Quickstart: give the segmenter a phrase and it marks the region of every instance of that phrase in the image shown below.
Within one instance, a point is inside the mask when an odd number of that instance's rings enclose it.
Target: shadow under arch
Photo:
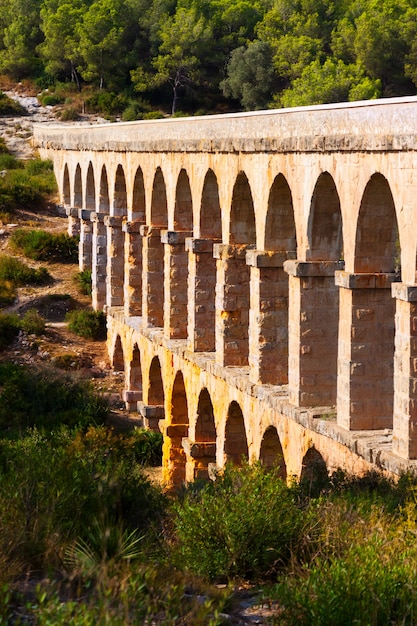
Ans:
[[[96,207],[95,186],[95,180],[93,167],[90,161],[87,172],[86,187],[86,208],[94,211]]]
[[[264,468],[279,468],[278,475],[285,481],[287,477],[287,471],[280,439],[277,430],[274,426],[269,426],[266,430],[263,437],[260,450],[259,460]]]
[[[131,390],[142,393],[142,378],[141,357],[139,348],[136,342],[135,343],[130,364],[129,376],[128,387]]]
[[[145,195],[144,178],[143,173],[141,167],[138,167],[135,175],[133,188],[132,207],[131,214],[128,218],[132,221],[137,221],[141,223],[145,223],[146,217],[146,204]]]
[[[119,164],[116,171],[114,186],[113,203],[113,214],[116,216],[122,216],[127,214],[127,199],[126,180],[124,171],[123,166]]]
[[[265,228],[265,250],[270,251],[280,251],[291,252],[295,255],[297,243],[296,242],[296,232],[292,194],[287,181],[283,174],[278,174],[275,178],[269,192],[267,214]]]
[[[222,226],[221,211],[219,197],[219,192],[217,178],[213,170],[209,169],[205,176],[201,199],[200,216],[200,236],[203,238],[215,239],[222,240]]]
[[[174,213],[174,230],[187,231],[193,232],[193,211],[191,189],[188,175],[185,169],[181,169],[178,178],[176,187]]]
[[[232,463],[236,465],[241,465],[243,461],[249,459],[247,440],[243,414],[239,404],[233,400],[229,406],[225,428],[224,454],[226,463]]]
[[[152,360],[150,365],[149,374],[148,401],[148,405],[155,406],[164,406],[164,391],[162,377],[161,367],[159,358],[156,355]]]
[[[197,413],[197,419],[195,427],[195,441],[198,446],[196,446],[196,451],[193,456],[194,464],[194,479],[207,479],[209,476],[209,464],[216,464],[216,431],[213,408],[209,392],[205,387],[200,393],[198,402]]]
[[[69,207],[71,206],[71,192],[69,172],[68,166],[66,163],[64,167],[63,180],[63,200],[64,206]]]
[[[327,172],[322,172],[318,178],[312,196],[310,208],[308,231],[309,243],[308,259],[322,261],[338,261],[342,258],[343,254],[342,219],[339,196],[332,176]]]
[[[121,339],[119,335],[117,335],[113,351],[112,358],[112,366],[115,372],[123,372],[125,369],[124,356],[122,344]]]
[[[318,495],[323,488],[328,484],[328,472],[326,464],[320,452],[315,447],[311,447],[303,457],[300,478],[300,484],[302,488],[307,490],[309,495]]]
[[[99,212],[105,215],[109,213],[110,206],[109,193],[108,181],[107,170],[105,165],[103,165],[101,171],[100,181],[99,198]]]
[[[83,197],[82,182],[81,168],[79,164],[77,164],[74,179],[74,194],[73,203],[75,208],[82,208]]]
[[[170,480],[173,484],[179,486],[186,480],[186,455],[183,446],[182,439],[188,437],[189,416],[188,415],[188,405],[183,375],[181,371],[177,371],[173,384],[170,402],[170,422],[167,427],[164,459],[167,463]]]

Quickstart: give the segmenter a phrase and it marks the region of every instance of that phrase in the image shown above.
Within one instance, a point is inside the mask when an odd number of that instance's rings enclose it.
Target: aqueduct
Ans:
[[[92,269],[93,306],[107,312],[109,353],[114,368],[125,373],[124,401],[131,410],[138,410],[146,426],[164,431],[164,478],[174,483],[208,475],[211,466],[253,457],[270,466],[278,462],[283,476],[300,475],[315,465],[331,471],[338,467],[358,473],[374,466],[395,474],[417,465],[417,97],[229,115],[83,126],[35,125],[35,143],[42,157],[53,160],[61,200],[69,217],[69,232],[79,235],[79,269]]]

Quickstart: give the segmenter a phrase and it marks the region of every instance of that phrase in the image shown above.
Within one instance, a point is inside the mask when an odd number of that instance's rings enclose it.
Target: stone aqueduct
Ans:
[[[114,368],[125,372],[124,400],[132,411],[138,410],[147,426],[164,431],[164,477],[172,484],[208,475],[211,466],[248,457],[270,465],[278,461],[283,476],[299,476],[325,464],[328,471],[341,467],[356,474],[374,466],[393,474],[417,465],[417,97],[241,114],[89,126],[37,125],[34,137],[41,156],[53,160],[61,200],[69,217],[69,232],[80,235],[80,269],[92,269],[93,307],[107,311],[109,354]]]

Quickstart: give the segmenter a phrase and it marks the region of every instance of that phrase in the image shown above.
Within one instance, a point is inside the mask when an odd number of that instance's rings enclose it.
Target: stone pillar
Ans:
[[[284,262],[287,258],[287,252],[267,252],[251,250],[246,253],[246,262],[250,269],[250,301],[249,324],[249,353],[250,381],[256,384],[268,384],[280,385],[288,383],[288,276],[283,267]]]
[[[188,256],[185,251],[185,238],[191,234],[190,232],[172,231],[163,230],[161,233],[161,241],[164,245],[164,333],[167,338],[172,339],[187,339],[187,294]]]
[[[125,253],[124,290],[124,312],[126,317],[135,316],[141,316],[142,312],[142,238],[140,234],[140,226],[139,222],[123,222],[122,229],[125,235],[125,243],[124,247]]]
[[[396,299],[395,333],[394,374],[393,442],[393,452],[404,459],[417,459],[417,285],[408,285],[401,283],[393,283],[392,288],[392,294]]]
[[[338,292],[334,282],[335,270],[343,269],[343,262],[323,261],[314,261],[306,262],[295,260],[289,260],[284,262],[284,269],[289,275],[289,368],[288,373],[289,401],[296,406],[327,406],[336,404],[337,370],[338,303]]]
[[[140,233],[142,237],[142,253],[143,263],[142,286],[143,299],[142,302],[142,318],[144,326],[153,327],[163,327],[164,287],[164,283],[163,246],[161,242],[161,230],[145,225],[140,226]]]
[[[364,430],[392,428],[393,418],[393,371],[395,302],[391,296],[391,284],[396,278],[396,274],[376,273],[351,274],[340,270],[335,277],[336,285],[340,287],[340,308],[337,407],[337,419],[340,426],[348,430]]]
[[[163,468],[162,473],[163,477],[163,481],[167,484],[180,487],[186,479],[186,469],[187,459],[182,444],[183,439],[188,437],[189,424],[170,424],[164,428],[163,457]]]
[[[92,305],[95,310],[103,310],[106,303],[106,277],[107,255],[107,240],[106,227],[104,223],[104,215],[99,213],[92,213],[90,217],[93,227],[92,252]]]
[[[84,209],[79,209],[80,236],[79,243],[79,271],[92,270],[92,247],[93,225],[91,221],[91,217],[92,211]]]
[[[209,478],[210,466],[214,466],[216,459],[216,442],[193,442],[187,437],[182,438],[182,444],[186,457],[186,475],[185,477],[187,482],[192,482],[195,480],[208,480]]]
[[[79,236],[80,232],[80,228],[79,209],[75,208],[66,207],[65,211],[68,218],[68,227],[67,231],[69,236]]]
[[[246,252],[249,246],[243,245],[214,244],[213,249],[213,255],[217,260],[216,299],[216,363],[221,366],[248,366],[249,344],[248,334],[249,330],[249,289],[250,273],[249,268],[246,264]]]
[[[107,230],[107,252],[106,291],[107,295],[106,302],[107,306],[112,307],[118,307],[123,306],[124,272],[124,238],[122,230],[122,216],[106,216],[104,220]]]
[[[216,261],[213,257],[213,239],[201,239],[187,238],[185,242],[185,248],[188,254],[188,348],[194,352],[207,352],[215,350],[215,299],[216,277]]]
[[[146,405],[141,401],[137,401],[137,409],[143,420],[143,424],[145,428],[158,432],[162,432],[164,427],[165,411],[163,405]]]

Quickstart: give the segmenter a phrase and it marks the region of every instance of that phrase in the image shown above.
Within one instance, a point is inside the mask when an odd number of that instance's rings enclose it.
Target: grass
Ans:
[[[12,213],[18,208],[35,211],[44,206],[47,202],[49,197],[56,192],[56,183],[51,162],[38,159],[33,159],[23,162],[16,159],[6,152],[1,151],[0,145],[0,169],[5,173],[0,178],[0,208],[3,213]]]

